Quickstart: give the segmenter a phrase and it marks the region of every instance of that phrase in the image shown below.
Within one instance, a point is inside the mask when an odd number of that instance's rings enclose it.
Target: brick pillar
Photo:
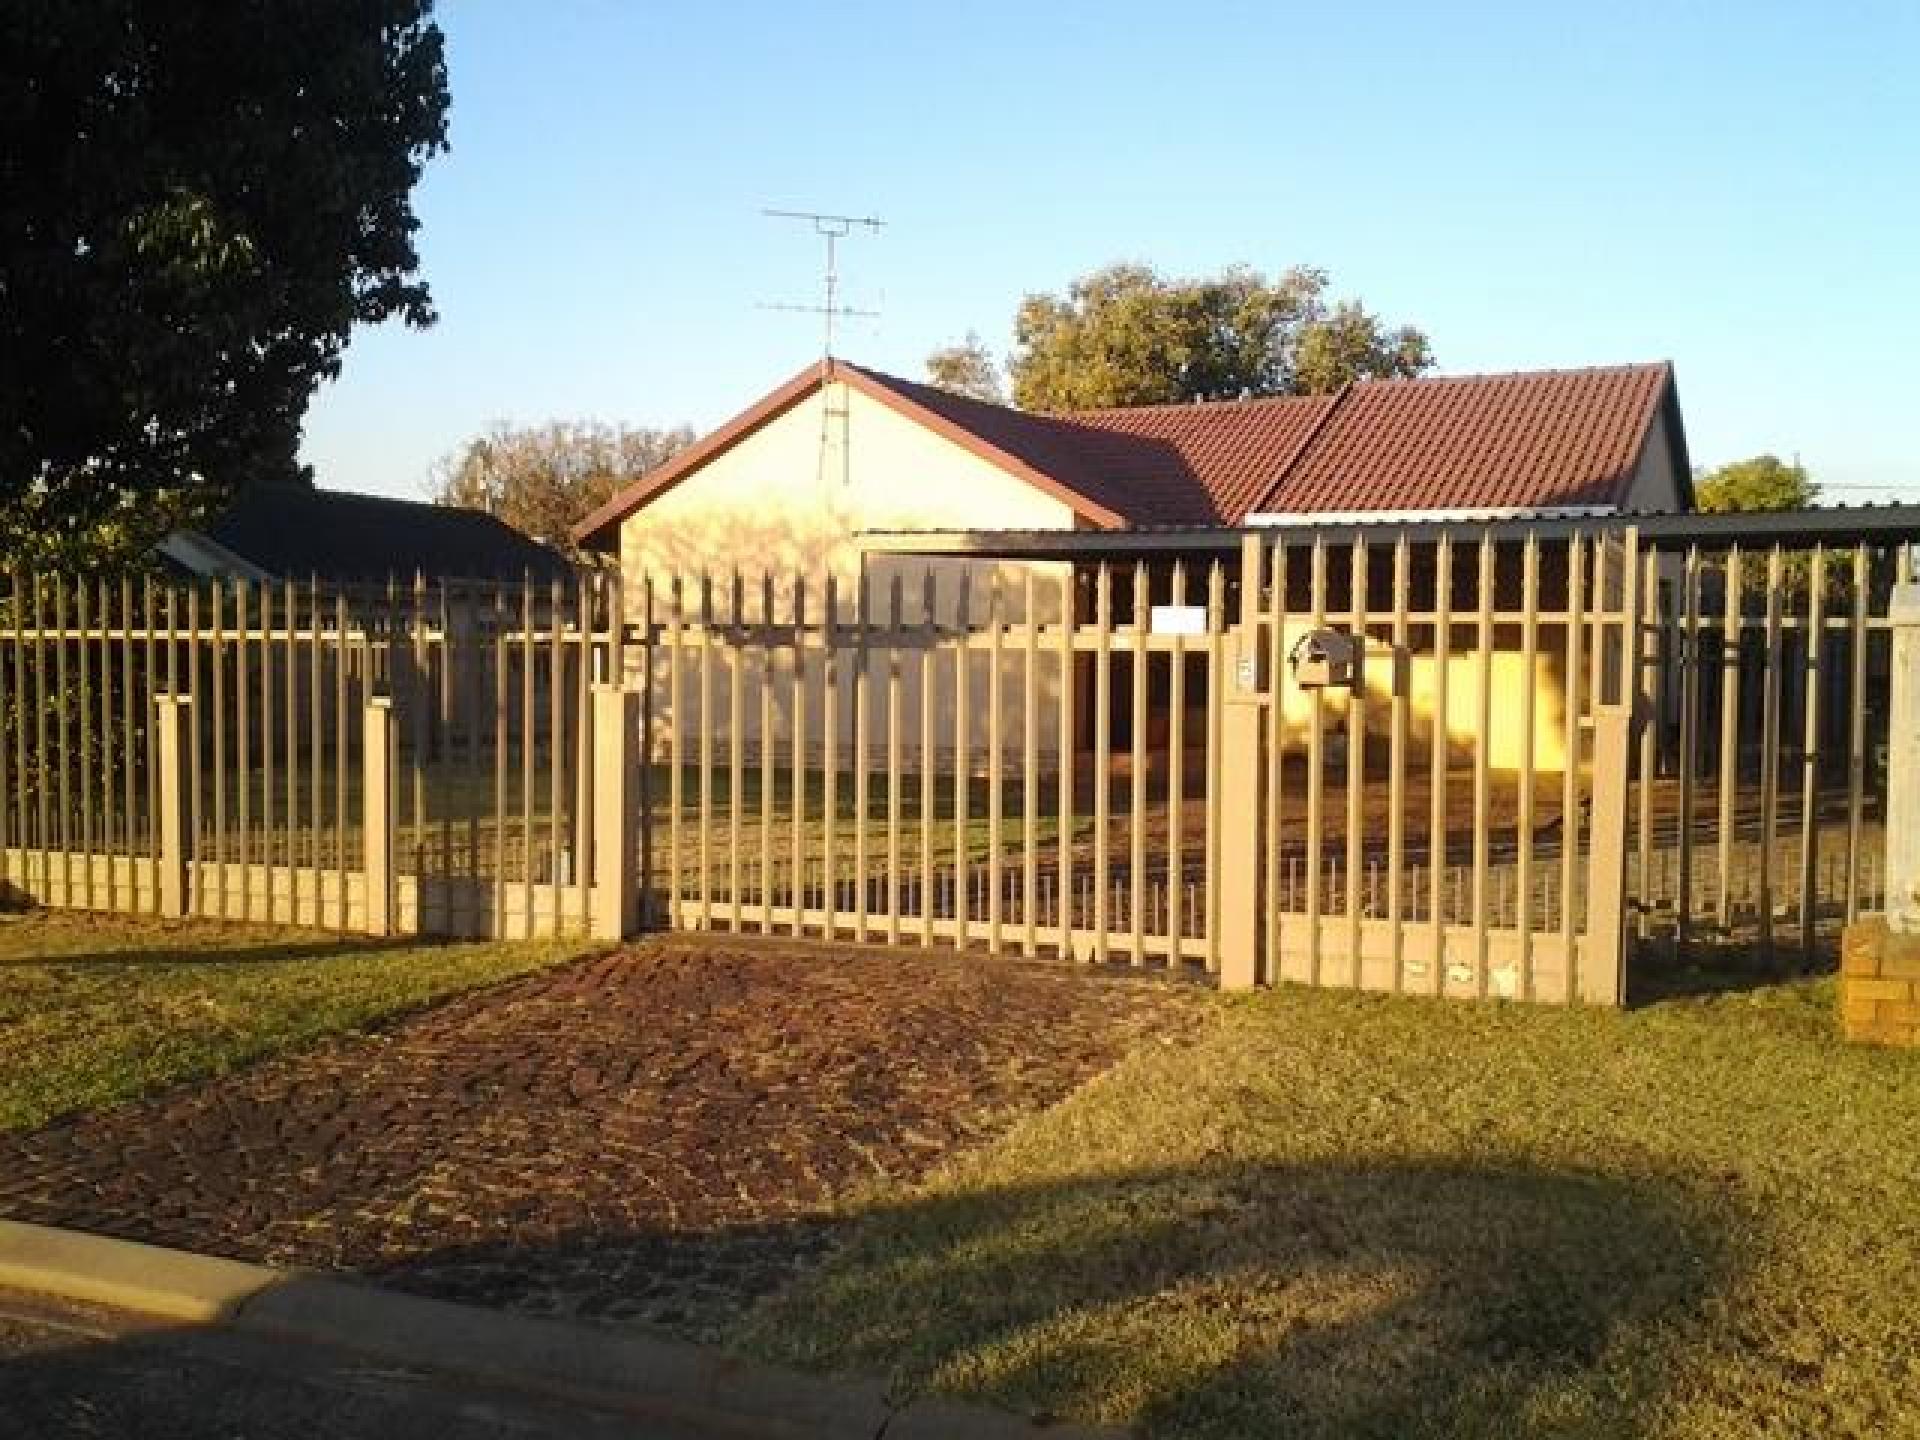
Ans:
[[[1894,932],[1883,918],[1877,917],[1848,926],[1843,936],[1840,999],[1842,1032],[1848,1040],[1904,1047],[1920,1046],[1920,935]]]

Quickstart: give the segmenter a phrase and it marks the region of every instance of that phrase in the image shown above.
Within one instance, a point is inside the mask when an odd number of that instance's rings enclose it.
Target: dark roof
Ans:
[[[1653,425],[1670,420],[1683,501],[1689,481],[1671,366],[1659,364],[1351,384],[1337,394],[1042,414],[1013,410],[834,359],[808,368],[696,445],[613,497],[574,531],[582,544],[605,545],[620,520],[833,380],[843,381],[1067,502],[1081,519],[1099,527],[1239,524],[1250,514],[1364,511],[1551,510],[1623,504]]]
[[[375,579],[419,573],[435,577],[483,579],[560,578],[572,573],[566,558],[484,512],[376,496],[298,486],[272,486],[254,491],[200,531],[226,550],[275,577],[296,578],[312,575],[341,579]]]

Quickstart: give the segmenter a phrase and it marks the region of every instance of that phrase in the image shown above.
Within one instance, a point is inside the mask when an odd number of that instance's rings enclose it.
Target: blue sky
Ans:
[[[323,485],[419,496],[433,460],[493,423],[574,418],[710,428],[819,354],[815,320],[756,308],[756,301],[817,298],[821,246],[805,229],[760,217],[762,206],[880,214],[888,228],[844,245],[845,299],[883,314],[850,324],[838,349],[850,359],[917,376],[930,349],[974,329],[1004,352],[1018,300],[1115,259],[1145,260],[1172,274],[1311,263],[1387,318],[1426,329],[1443,372],[1673,359],[1695,462],[1795,451],[1845,501],[1920,494],[1920,409],[1913,378],[1920,314],[1920,6],[1912,0],[1573,5],[1517,3],[791,5],[602,0],[442,0],[453,95],[451,153],[434,161],[417,196],[423,261],[442,319],[431,331],[362,330],[309,416],[305,452]]]

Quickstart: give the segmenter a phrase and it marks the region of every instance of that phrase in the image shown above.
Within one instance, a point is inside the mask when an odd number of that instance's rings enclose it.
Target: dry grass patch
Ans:
[[[1833,1035],[1831,981],[1801,981],[1747,993],[1669,1001],[1627,1014],[1396,1000],[1290,989],[1226,1003],[1193,1044],[1149,1046],[1065,1102],[912,1193],[875,1202],[833,1262],[752,1316],[738,1341],[760,1353],[814,1366],[887,1372],[897,1388],[990,1398],[1035,1412],[1137,1426],[1153,1436],[1692,1436],[1920,1434],[1920,1121],[1920,1056],[1845,1049]]]

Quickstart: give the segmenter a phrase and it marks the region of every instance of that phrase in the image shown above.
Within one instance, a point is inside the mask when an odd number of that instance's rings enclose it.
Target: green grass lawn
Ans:
[[[556,963],[587,948],[581,941],[445,944],[410,941],[387,942],[265,926],[245,927],[51,912],[0,913],[0,1129],[29,1127],[67,1112],[123,1100],[174,1083],[219,1072],[337,1031],[351,1030],[452,994]]]
[[[1670,999],[1627,1014],[1385,999],[1291,989],[1221,1002],[1196,1041],[1151,1046],[1069,1099],[907,1194],[869,1196],[853,1210],[849,1242],[824,1268],[749,1316],[735,1343],[789,1363],[890,1374],[896,1389],[984,1397],[1030,1411],[1187,1436],[1920,1436],[1920,1056],[1846,1048],[1834,1037],[1832,981],[1806,980],[1704,998]]]

